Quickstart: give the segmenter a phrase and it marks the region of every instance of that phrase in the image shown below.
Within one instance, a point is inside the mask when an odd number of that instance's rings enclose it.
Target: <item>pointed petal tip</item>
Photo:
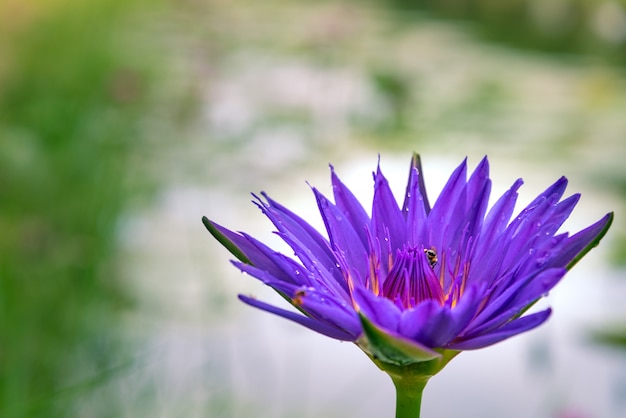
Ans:
[[[489,169],[489,163],[487,155],[485,155],[480,161],[478,165],[476,170],[486,170],[488,173]]]
[[[566,176],[562,176],[555,182],[555,186],[558,186],[563,188],[564,189],[565,189],[569,181],[567,177]]]
[[[422,167],[421,166],[421,157],[419,153],[415,152],[413,152],[411,159],[411,167],[416,168]]]
[[[203,224],[213,237],[229,251],[234,256],[241,261],[247,264],[252,264],[252,262],[236,242],[241,236],[210,220],[204,215],[202,219]]]
[[[214,235],[213,231],[220,229],[218,228],[223,228],[222,226],[204,216],[202,216],[202,222],[206,229],[213,235]]]

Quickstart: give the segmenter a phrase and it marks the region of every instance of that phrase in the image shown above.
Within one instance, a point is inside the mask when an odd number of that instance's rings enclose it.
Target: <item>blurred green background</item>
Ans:
[[[203,232],[200,218],[203,214],[231,227],[263,234],[270,229],[248,202],[247,192],[263,189],[316,218],[304,180],[320,187],[327,183],[325,167],[330,161],[351,180],[370,186],[368,176],[380,151],[384,167],[405,174],[411,152],[420,151],[435,184],[466,154],[474,164],[488,153],[500,192],[519,176],[526,178],[530,197],[564,173],[584,196],[571,229],[579,229],[615,209],[617,219],[605,243],[583,263],[562,299],[550,301],[564,322],[505,348],[465,354],[467,363],[442,383],[497,388],[480,370],[490,361],[517,378],[509,392],[490,397],[467,390],[467,416],[548,416],[617,417],[626,405],[626,359],[620,351],[589,341],[590,333],[611,347],[624,346],[626,234],[622,219],[626,193],[626,1],[593,0],[284,1],[218,0],[153,1],[143,0],[43,0],[30,2],[0,0],[0,417],[263,416],[377,416],[394,408],[390,384],[363,363],[344,366],[360,356],[354,347],[318,339],[237,304],[235,294],[266,291],[230,270],[226,253]],[[449,417],[455,410],[437,385],[424,406]],[[594,371],[582,367],[579,377],[563,372],[592,358],[604,363]],[[519,370],[513,364],[521,355],[525,360]]]

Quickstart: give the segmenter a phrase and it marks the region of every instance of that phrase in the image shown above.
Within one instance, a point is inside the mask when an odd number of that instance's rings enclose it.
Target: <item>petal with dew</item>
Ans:
[[[448,344],[447,348],[458,350],[469,350],[483,348],[494,344],[509,338],[537,327],[545,322],[549,317],[551,313],[551,308],[546,310],[519,318],[513,320],[496,331],[489,333],[465,340]]]
[[[428,217],[427,233],[425,237],[427,243],[425,244],[439,249],[443,249],[443,235],[448,228],[449,222],[453,215],[453,212],[457,205],[457,202],[466,184],[467,159],[464,159],[462,163],[457,167],[448,180],[439,196],[435,202],[431,211]]]
[[[583,257],[593,248],[596,247],[607,232],[611,225],[614,217],[613,212],[610,212],[596,223],[568,238],[567,242],[559,255],[553,258],[549,264],[553,266],[565,266],[569,270]]]
[[[295,322],[317,332],[332,338],[344,341],[356,341],[356,336],[350,334],[345,331],[329,325],[325,323],[300,314],[282,309],[260,301],[254,298],[242,295],[239,295],[239,299],[249,305],[280,316]]]
[[[388,239],[392,249],[402,247],[406,240],[406,229],[404,217],[392,193],[387,180],[382,173],[379,166],[374,176],[374,195],[372,209],[372,227],[373,231],[380,241]]]
[[[370,223],[370,219],[362,205],[359,202],[351,191],[343,184],[336,174],[333,167],[331,165],[331,182],[336,206],[342,211],[350,223],[352,224],[355,231],[361,240],[364,247],[367,247],[368,243],[367,232],[366,230]]]
[[[426,216],[430,213],[431,209],[427,195],[425,184],[423,171],[421,163],[421,158],[419,154],[413,153],[410,166],[409,175],[409,182],[408,182],[403,205],[402,212],[406,214],[410,205],[409,203],[411,196],[416,194],[416,192],[421,196],[420,200]],[[415,184],[413,186],[413,180]]]
[[[316,189],[313,188],[317,203],[330,239],[332,248],[335,253],[343,255],[349,267],[358,273],[361,280],[365,278],[369,267],[367,261],[367,252],[353,226],[341,211]]]

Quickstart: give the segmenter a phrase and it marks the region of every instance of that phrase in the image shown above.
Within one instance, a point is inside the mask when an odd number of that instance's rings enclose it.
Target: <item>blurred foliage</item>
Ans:
[[[469,23],[476,32],[489,40],[524,49],[563,54],[573,54],[590,57],[621,65],[626,65],[626,1],[622,0],[421,0],[392,0],[389,4],[402,11],[410,10],[427,12],[443,18]]]
[[[117,221],[126,199],[141,185],[132,169],[130,154],[141,145],[139,128],[142,114],[149,104],[149,92],[154,76],[132,42],[134,8],[140,1],[113,0],[71,1],[58,0],[34,2],[2,1],[0,5],[0,191],[0,395],[0,417],[38,416],[77,416],[72,410],[71,397],[54,396],[69,387],[89,388],[80,382],[95,379],[117,362],[117,340],[112,330],[119,319],[119,308],[128,303],[118,280],[115,264]],[[115,405],[109,405],[109,416],[115,416]]]
[[[626,325],[620,325],[608,326],[604,329],[592,331],[590,333],[590,337],[592,341],[597,343],[622,350],[626,350]]]

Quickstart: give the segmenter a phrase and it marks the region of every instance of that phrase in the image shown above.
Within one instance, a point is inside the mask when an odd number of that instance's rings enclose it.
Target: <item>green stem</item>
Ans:
[[[396,390],[396,418],[419,418],[421,406],[422,394],[430,376],[415,376],[405,377],[398,376],[392,377]]]
[[[399,364],[381,360],[372,355],[368,354],[370,358],[379,368],[390,376],[396,388],[396,418],[419,418],[420,414],[421,400],[423,391],[429,379],[440,371],[450,361],[460,352],[458,351],[439,349],[440,357],[426,361],[418,361],[407,364]]]

